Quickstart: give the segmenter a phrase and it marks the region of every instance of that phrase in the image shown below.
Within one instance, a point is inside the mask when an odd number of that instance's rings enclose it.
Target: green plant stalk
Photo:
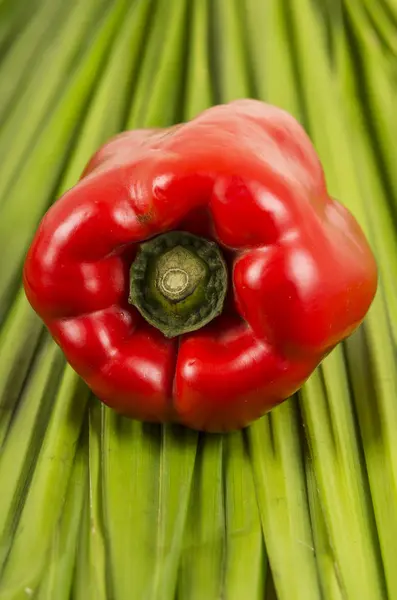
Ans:
[[[379,559],[377,533],[374,525],[373,510],[365,470],[357,436],[357,426],[354,415],[341,348],[339,348],[323,363],[324,383],[323,401],[320,393],[311,394],[309,385],[302,402],[309,441],[314,458],[313,460],[323,509],[339,570],[348,594],[362,594],[362,598],[382,598],[384,593],[382,567]],[[350,569],[354,568],[353,573],[348,570],[350,560]],[[350,523],[347,532],[345,523]],[[359,550],[355,547],[359,544]]]
[[[37,9],[35,0],[28,5],[22,0],[2,0],[0,3],[0,69],[9,52],[12,51],[13,44],[17,41],[25,29],[28,28],[32,20],[32,11]],[[41,4],[44,5],[44,0]]]
[[[156,548],[159,483],[160,438],[158,428],[132,421],[119,416],[109,409],[105,409],[103,426],[102,445],[103,466],[102,471],[103,509],[109,572],[109,596],[122,600],[135,597],[147,598],[152,579],[153,565],[146,557],[155,555]]]
[[[60,22],[55,30],[52,40],[46,40],[53,52],[42,52],[42,56],[30,81],[25,81],[23,91],[12,105],[12,109],[0,131],[0,155],[2,163],[2,176],[0,182],[0,205],[8,202],[12,195],[12,190],[27,159],[34,150],[41,133],[51,119],[51,115],[56,111],[73,78],[73,69],[87,50],[87,42],[98,19],[98,2],[89,0],[83,4],[77,2],[72,5],[72,10],[67,15],[56,15]],[[57,60],[52,59],[55,53]]]
[[[38,591],[35,597],[39,600],[70,600],[70,596],[76,559],[81,522],[84,506],[84,501],[87,496],[87,475],[86,446],[83,441],[78,447],[68,487],[65,501],[58,524],[54,530],[48,556],[48,566],[44,574]],[[91,596],[86,595],[86,600]],[[93,596],[96,600],[100,597]]]
[[[84,115],[93,89],[106,61],[110,45],[125,14],[125,0],[120,0],[114,4],[105,21],[99,29],[92,44],[72,77],[67,91],[61,98],[57,107],[48,123],[38,138],[36,147],[23,166],[6,204],[0,212],[0,251],[3,261],[0,291],[0,320],[8,308],[14,292],[21,266],[32,232],[49,203],[63,169],[73,141],[76,137],[79,123]],[[24,206],[27,189],[35,196],[36,201],[27,210]],[[8,235],[12,230],[13,236]]]
[[[355,62],[356,76],[359,80],[360,85],[364,87],[366,93],[362,97],[362,109],[366,111],[367,125],[371,129],[372,142],[377,151],[377,157],[389,185],[389,196],[396,216],[397,212],[397,173],[395,167],[397,156],[394,132],[397,126],[397,118],[395,108],[395,92],[396,76],[395,59],[387,60],[382,52],[378,42],[359,7],[354,6],[354,2],[350,1],[346,3],[347,9],[346,23],[351,45],[355,50],[356,61]],[[383,68],[378,68],[381,63]]]
[[[352,5],[353,10],[360,10],[364,9],[379,40],[390,53],[390,59],[393,60],[397,53],[397,42],[395,34],[395,29],[397,25],[397,21],[393,20],[392,16],[385,7],[387,3],[382,1],[374,3],[369,0],[365,0],[362,4],[353,0]],[[369,28],[369,23],[365,23],[365,28]]]
[[[214,86],[218,91],[217,101],[226,102],[246,97],[252,85],[248,72],[249,63],[247,58],[244,30],[241,25],[241,16],[238,10],[238,0],[215,0],[211,5],[213,13],[213,41],[213,53],[212,60],[214,75],[216,79]]]
[[[213,92],[210,74],[209,39],[209,11],[208,0],[193,0],[191,23],[190,41],[186,79],[183,117],[186,121],[191,119],[213,104]]]
[[[7,318],[1,326],[0,333],[0,442],[0,449],[8,430],[9,424],[11,419],[38,343],[39,337],[43,329],[42,325],[37,316],[27,303],[23,290],[21,289]]]
[[[336,563],[335,556],[331,546],[320,502],[316,479],[311,458],[305,452],[305,469],[307,480],[308,496],[311,522],[317,562],[321,585],[322,597],[326,600],[346,600],[346,591],[341,585],[341,580]]]
[[[192,484],[197,446],[197,433],[181,427],[166,425],[162,427],[159,472],[159,483],[157,521],[157,535],[154,566],[152,576],[151,588],[146,597],[155,600],[174,600],[176,591],[179,568]]]
[[[291,60],[287,60],[286,49],[286,43],[290,34],[283,7],[283,3],[279,0],[269,0],[265,4],[259,0],[248,0],[247,15],[248,38],[251,42],[252,48],[253,63],[255,67],[254,76],[260,99],[276,105],[293,114],[297,119],[302,120],[302,100],[299,89],[296,85],[294,78],[294,66]],[[257,17],[258,13],[263,20]]]
[[[127,128],[148,127],[161,127],[168,126],[179,120],[182,95],[183,67],[181,58],[184,54],[186,45],[187,19],[187,8],[188,4],[186,0],[157,0],[155,7],[154,20],[151,27],[150,43],[145,52],[141,71],[138,79],[136,91],[127,123]]]
[[[266,546],[273,577],[279,600],[289,600],[293,589],[294,600],[318,600],[321,596],[309,512],[305,475],[299,431],[298,413],[295,401],[291,399],[247,429],[255,486]]]
[[[277,65],[277,55],[269,57],[266,48],[266,44],[274,44],[279,36],[273,34],[270,39],[266,39],[265,31],[268,21],[274,19],[274,2],[263,2],[260,0],[246,0],[242,6],[244,7],[245,29],[246,33],[245,37],[247,50],[249,57],[249,61],[252,67],[253,86],[256,92],[255,96],[262,98],[266,97],[268,92],[266,86],[268,80],[277,84],[280,80],[279,72],[276,71],[277,75],[275,79],[270,75],[269,69],[273,70]],[[277,28],[281,25],[277,23]]]
[[[102,144],[125,127],[125,118],[131,102],[130,96],[134,81],[141,67],[140,62],[141,54],[146,42],[146,30],[152,18],[153,0],[134,0],[126,15],[114,42],[108,61],[105,66],[98,85],[94,91],[87,115],[82,124],[79,133],[78,140],[65,170],[57,197],[62,194],[77,182],[89,159]]]
[[[84,500],[81,513],[81,518],[79,522],[79,533],[77,543],[77,550],[72,585],[72,591],[70,596],[71,600],[83,600],[92,599],[91,591],[92,579],[86,574],[90,572],[90,550],[89,546],[90,534],[90,518],[89,495],[85,494]]]
[[[238,432],[225,436],[225,454],[224,467],[226,522],[226,536],[224,597],[230,600],[262,600],[264,596],[267,568],[267,563],[252,471],[243,433]]]
[[[72,5],[62,7],[61,3],[57,0],[51,3],[47,0],[40,3],[37,9],[22,30],[14,35],[13,41],[1,62],[0,77],[0,87],[2,92],[0,99],[0,123],[4,122],[13,107],[24,94],[26,87],[35,71],[35,67],[39,61],[42,54],[54,41],[59,32],[59,28],[67,16]]]
[[[307,436],[321,504],[331,545],[336,561],[336,567],[339,574],[341,587],[346,590],[346,596],[352,599],[359,589],[367,598],[365,589],[361,590],[361,581],[365,578],[369,578],[367,573],[363,573],[366,557],[359,545],[362,541],[371,553],[376,549],[376,545],[373,541],[372,523],[366,514],[366,507],[361,505],[357,499],[358,493],[355,487],[359,486],[361,465],[356,475],[355,467],[351,463],[351,446],[356,443],[356,437],[352,440],[347,439],[343,415],[339,420],[335,413],[339,407],[333,407],[332,398],[328,397],[319,373],[315,373],[301,391],[301,400]],[[370,584],[373,588],[377,587],[375,598],[384,598],[381,582],[370,580]],[[347,570],[348,565],[356,570],[352,573]],[[375,568],[379,568],[377,557],[375,556]],[[343,447],[346,442],[350,446],[347,450]],[[354,548],[354,555],[350,556]],[[340,372],[337,376],[342,377]]]
[[[382,406],[393,393],[387,379],[385,366],[382,379],[379,379],[379,371],[374,363],[374,354],[377,349],[368,339],[367,331],[363,328],[346,343],[346,353],[350,376],[365,454],[372,497],[388,592],[390,599],[395,595],[397,580],[395,572],[395,564],[397,517],[395,507],[397,492],[397,483],[392,468],[395,453],[393,439],[388,439],[384,420],[385,416]]]
[[[57,386],[57,382],[63,363],[60,351],[47,336],[35,356],[33,368],[21,399],[19,409],[12,422],[0,456],[0,480],[2,484],[2,492],[0,499],[0,573],[12,542],[14,531],[18,523],[19,516],[22,510],[36,459],[39,452],[49,416],[51,399]]]
[[[203,436],[199,444],[199,450],[196,460],[190,504],[181,558],[177,596],[178,600],[194,600],[223,598],[224,589],[224,578],[225,550],[226,543],[225,536],[225,521],[223,471],[223,436],[217,435]]]
[[[89,519],[88,538],[88,557],[85,575],[89,586],[90,594],[96,600],[107,600],[107,585],[106,581],[107,571],[105,536],[103,528],[102,501],[103,497],[102,480],[102,449],[101,445],[102,423],[101,413],[105,408],[93,397],[89,407],[89,449],[88,453],[89,463],[89,516],[84,512],[84,516]]]
[[[0,581],[0,587],[2,591],[2,600],[18,600],[26,597],[26,588],[36,590],[48,566],[48,555],[54,531],[62,512],[67,488],[73,466],[85,412],[88,390],[78,377],[70,368],[66,367],[61,384],[55,398],[52,412],[35,468],[27,496]]]
[[[395,24],[397,24],[397,4],[396,0],[380,0],[380,2],[388,14]]]

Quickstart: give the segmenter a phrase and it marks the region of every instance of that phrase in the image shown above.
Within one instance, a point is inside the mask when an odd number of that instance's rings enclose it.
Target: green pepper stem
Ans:
[[[227,290],[227,271],[225,262],[218,246],[213,242],[191,234],[177,231],[164,234],[142,244],[136,258],[131,267],[130,278],[130,291],[129,302],[135,306],[148,322],[163,332],[166,337],[173,337],[201,328],[222,312]]]

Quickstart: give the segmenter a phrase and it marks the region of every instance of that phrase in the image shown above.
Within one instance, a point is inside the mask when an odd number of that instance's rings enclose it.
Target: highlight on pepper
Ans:
[[[225,431],[244,427],[298,390],[327,353],[361,323],[373,300],[377,285],[377,269],[373,254],[358,223],[343,205],[329,196],[321,164],[306,133],[294,118],[281,109],[253,100],[241,100],[208,109],[190,122],[165,130],[141,130],[126,132],[107,142],[91,159],[79,183],[56,202],[43,218],[29,250],[24,267],[24,286],[30,303],[42,319],[74,369],[102,401],[120,413],[137,419],[158,422],[175,421],[198,430]]]

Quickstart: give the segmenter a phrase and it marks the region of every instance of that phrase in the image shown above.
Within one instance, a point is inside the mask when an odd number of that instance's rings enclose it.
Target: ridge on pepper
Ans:
[[[191,121],[165,130],[140,130],[124,132],[104,145],[92,158],[77,185],[57,200],[44,216],[28,252],[24,269],[26,295],[73,367],[102,401],[121,413],[137,419],[158,422],[175,421],[199,430],[225,431],[244,427],[298,390],[327,353],[362,322],[377,290],[377,270],[374,256],[358,223],[345,207],[328,195],[322,166],[306,133],[294,118],[281,109],[253,100],[242,100],[210,108]]]

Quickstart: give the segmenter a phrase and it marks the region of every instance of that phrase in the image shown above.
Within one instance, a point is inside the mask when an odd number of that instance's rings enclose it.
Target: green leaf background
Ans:
[[[0,600],[397,600],[397,385],[396,362],[397,316],[397,0],[53,0],[0,0]],[[199,434],[177,426],[154,426],[125,420],[100,404],[71,370],[29,306],[21,287],[21,267],[36,226],[48,206],[77,180],[87,160],[102,142],[120,130],[137,127],[160,127],[189,119],[210,105],[243,97],[256,97],[288,109],[306,127],[323,161],[330,193],[343,201],[363,225],[378,259],[380,282],[377,297],[361,329],[327,358],[299,393],[246,430],[222,436]]]

